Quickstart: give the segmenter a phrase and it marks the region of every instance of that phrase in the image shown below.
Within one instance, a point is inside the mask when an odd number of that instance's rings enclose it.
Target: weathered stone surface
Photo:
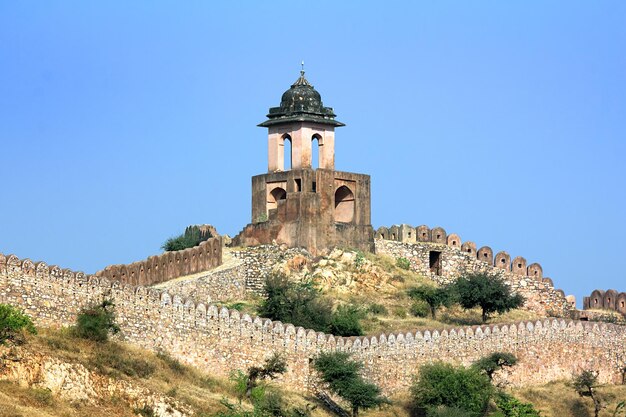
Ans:
[[[115,303],[121,338],[144,348],[156,350],[161,349],[182,361],[214,374],[227,376],[233,369],[244,369],[253,364],[258,364],[274,352],[282,352],[286,357],[289,370],[280,381],[295,389],[307,389],[314,380],[309,360],[321,350],[340,350],[353,352],[355,358],[364,362],[366,375],[381,386],[389,394],[408,389],[419,365],[435,359],[467,364],[493,351],[508,351],[519,357],[519,364],[506,375],[507,381],[514,385],[536,384],[570,377],[572,372],[591,368],[599,370],[601,383],[621,381],[622,358],[626,356],[626,328],[622,326],[556,319],[507,325],[463,327],[420,332],[407,332],[350,338],[335,337],[281,323],[253,317],[206,303],[199,303],[176,294],[126,285],[100,278],[77,273],[69,280],[58,279],[53,266],[46,275],[41,267],[39,275],[29,267],[23,272],[19,258],[7,257],[7,267],[0,275],[0,302],[21,306],[39,325],[54,327],[73,324],[79,309],[87,304],[109,298]],[[388,254],[398,253],[410,260],[413,267],[420,269],[422,253],[432,246],[419,249],[416,245],[377,240],[377,244],[387,246]],[[435,245],[444,255],[444,269],[446,251],[460,259],[469,255],[445,245]],[[544,284],[534,279],[528,279],[529,286]]]

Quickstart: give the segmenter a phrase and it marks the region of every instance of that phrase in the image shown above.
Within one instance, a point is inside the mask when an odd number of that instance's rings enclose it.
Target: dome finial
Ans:
[[[302,60],[301,63],[301,71],[300,71],[302,76],[304,76],[305,71],[304,70],[304,60]]]

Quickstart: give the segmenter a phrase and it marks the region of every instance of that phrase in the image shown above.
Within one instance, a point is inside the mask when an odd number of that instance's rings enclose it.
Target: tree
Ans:
[[[597,380],[599,372],[590,370],[584,370],[579,374],[575,375],[572,381],[572,386],[581,397],[588,397],[592,399],[594,406],[595,417],[598,417],[600,412],[606,406],[603,406],[602,401],[595,389],[599,386]]]
[[[84,308],[78,313],[76,324],[73,329],[75,335],[82,338],[100,342],[104,342],[108,340],[109,333],[116,333],[120,330],[115,321],[115,316],[113,311],[114,305],[112,301],[104,299],[100,304],[91,305]]]
[[[519,294],[512,294],[510,287],[504,281],[500,276],[483,273],[475,273],[459,278],[454,285],[454,291],[457,295],[457,299],[463,308],[468,309],[480,306],[482,310],[482,318],[483,324],[488,319],[489,315],[495,312],[502,313],[521,306],[524,302],[524,298]]]
[[[441,362],[437,362],[423,365],[420,369],[418,377],[410,389],[416,407],[427,411],[431,414],[436,414],[437,410],[443,408],[460,409],[465,410],[468,417],[477,417],[482,416],[487,407],[493,392],[493,388],[488,378],[474,368],[457,367],[453,365]]]
[[[249,399],[254,388],[257,387],[260,380],[269,379],[274,379],[278,376],[286,372],[287,368],[285,359],[279,353],[274,353],[271,357],[266,360],[263,366],[253,366],[248,369],[245,395]]]
[[[426,285],[422,285],[422,286],[410,289],[408,294],[411,298],[424,301],[428,304],[432,318],[435,319],[437,309],[442,306],[450,306],[451,298],[450,290],[446,287],[437,287]]]
[[[374,384],[364,380],[360,373],[363,366],[360,362],[354,361],[350,359],[350,353],[344,352],[322,352],[314,359],[314,367],[319,374],[322,381],[326,383],[331,391],[349,403],[350,403],[353,417],[357,417],[360,410],[369,409],[384,404],[388,404],[389,400],[382,396],[380,388]]]
[[[36,334],[36,330],[30,317],[28,316],[18,309],[8,304],[0,304],[0,344],[5,344],[6,341],[21,342],[22,331],[26,331],[32,334]]]
[[[472,365],[474,368],[486,374],[490,381],[493,381],[493,374],[504,367],[510,367],[514,366],[517,362],[517,358],[513,354],[505,352],[495,352],[478,360]]]

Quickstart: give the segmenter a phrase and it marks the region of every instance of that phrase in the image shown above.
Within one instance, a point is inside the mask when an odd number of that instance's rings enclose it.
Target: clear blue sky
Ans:
[[[62,2],[0,1],[0,251],[92,273],[109,264],[135,262],[159,251],[160,243],[192,223],[212,223],[223,233],[236,234],[250,219],[250,176],[267,171],[266,131],[256,126],[298,75],[300,60],[305,59],[308,79],[347,126],[337,131],[336,168],[372,175],[372,219],[375,227],[397,223],[437,225],[466,239],[540,263],[558,287],[580,298],[595,288],[626,290],[626,162],[626,1],[569,1],[377,2],[241,2]]]

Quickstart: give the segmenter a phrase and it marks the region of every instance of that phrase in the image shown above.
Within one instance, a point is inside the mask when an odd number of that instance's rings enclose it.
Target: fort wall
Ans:
[[[198,246],[178,251],[170,251],[159,255],[151,256],[144,260],[125,265],[111,265],[96,273],[97,277],[105,278],[111,281],[118,281],[124,284],[137,285],[152,285],[183,276],[189,275],[214,268],[222,264],[222,237],[213,237],[201,242]]]
[[[527,266],[527,261],[519,255],[512,260],[507,252],[501,251],[494,255],[491,247],[483,246],[477,250],[473,242],[461,242],[461,238],[455,234],[447,234],[443,228],[437,227],[431,230],[426,226],[413,227],[405,225],[387,227],[377,229],[375,243],[376,253],[386,254],[396,258],[402,257],[408,259],[412,270],[441,284],[447,284],[453,282],[464,274],[468,273],[489,271],[500,274],[515,292],[519,293],[526,298],[525,307],[540,314],[567,317],[575,308],[575,299],[570,295],[568,299],[562,290],[554,288],[553,281],[543,276],[541,264],[533,263]]]
[[[515,385],[535,384],[571,377],[572,373],[589,368],[598,370],[601,383],[618,383],[626,360],[626,327],[609,324],[589,323],[558,319],[488,326],[479,326],[387,334],[363,337],[342,338],[256,317],[188,299],[163,291],[109,281],[103,278],[20,259],[12,255],[0,257],[0,302],[20,306],[41,326],[67,326],[73,324],[77,313],[84,305],[107,298],[115,302],[117,319],[121,329],[120,337],[133,344],[152,350],[164,349],[178,359],[213,374],[224,375],[235,369],[244,369],[263,360],[276,351],[285,354],[289,370],[281,381],[294,389],[307,390],[314,380],[309,360],[322,350],[339,350],[352,352],[356,358],[364,362],[366,376],[379,384],[388,395],[407,389],[420,364],[438,360],[467,364],[493,351],[510,351],[519,357],[519,363],[505,376],[508,382]]]
[[[583,302],[583,310],[596,309],[602,309],[616,311],[626,316],[626,292],[622,292],[618,293],[617,291],[612,289],[606,290],[595,289],[588,297],[584,297]]]

